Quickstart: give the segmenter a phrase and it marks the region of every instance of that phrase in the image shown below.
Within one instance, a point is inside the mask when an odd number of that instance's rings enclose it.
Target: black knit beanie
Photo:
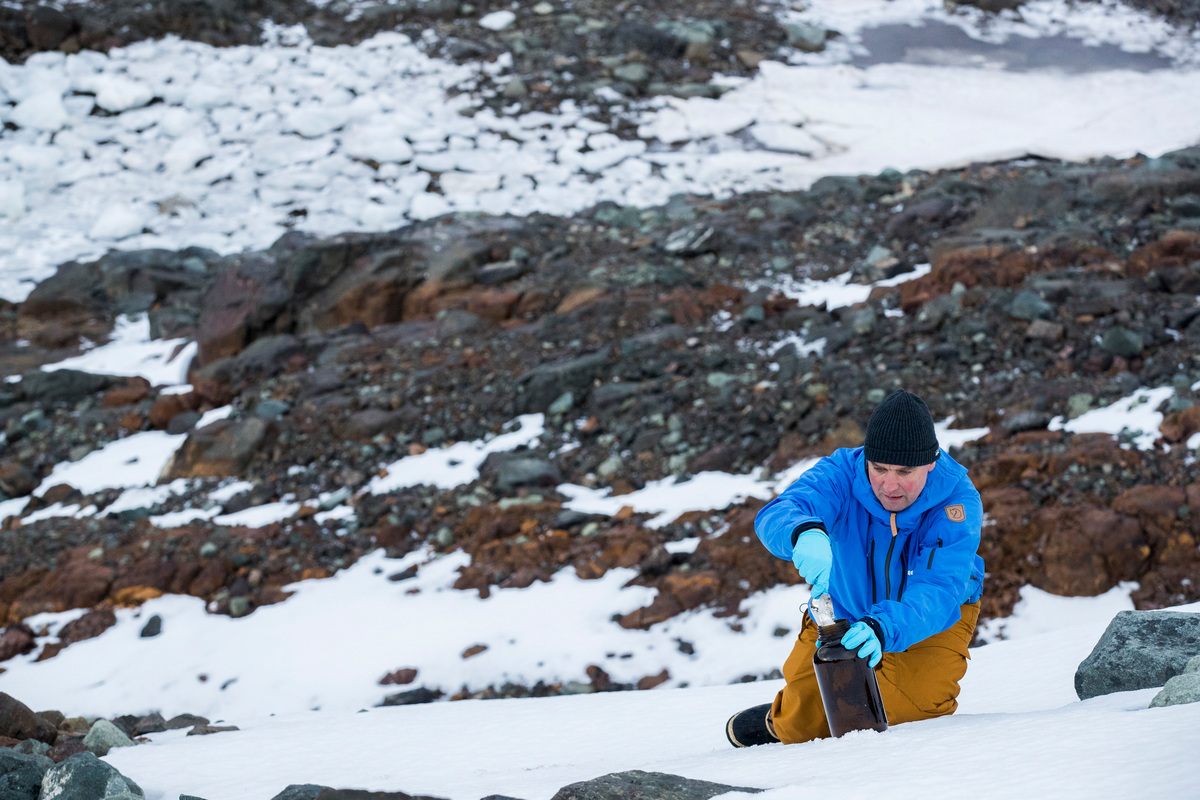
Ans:
[[[869,421],[866,434],[864,454],[867,460],[883,464],[913,467],[929,464],[936,460],[940,452],[931,414],[923,400],[913,393],[900,389],[887,396],[874,411]]]

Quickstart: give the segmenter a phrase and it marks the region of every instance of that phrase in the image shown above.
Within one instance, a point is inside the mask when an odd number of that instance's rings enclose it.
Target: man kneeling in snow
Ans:
[[[980,606],[984,563],[977,554],[982,518],[981,500],[965,469],[939,448],[930,411],[917,395],[899,389],[883,400],[870,417],[864,447],[839,450],[819,462],[758,513],[754,527],[762,543],[778,557],[791,559],[812,588],[812,595],[830,594],[837,617],[856,620],[840,642],[867,660],[876,673],[889,725],[954,713]],[[727,722],[727,738],[737,747],[775,742],[794,743],[830,736],[813,668],[818,628],[806,613],[802,630],[783,668],[786,684],[773,701],[737,713]]]

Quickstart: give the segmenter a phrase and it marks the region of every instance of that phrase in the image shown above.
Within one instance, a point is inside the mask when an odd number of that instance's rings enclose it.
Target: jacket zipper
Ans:
[[[897,598],[897,602],[901,601],[906,585],[908,573],[907,564],[908,566],[908,557],[906,552],[902,551],[901,555],[902,577],[899,592]]]
[[[885,559],[884,571],[885,573],[885,599],[890,599],[891,584],[890,583],[890,560],[898,534],[898,529],[896,523],[896,515],[894,511],[890,517],[891,539]]]
[[[931,550],[928,562],[927,569],[932,569],[935,553],[936,555],[937,550],[943,546],[943,541],[940,537],[937,541],[937,545]]]
[[[875,569],[875,542],[873,538],[870,544],[868,564],[869,562],[869,573],[872,595],[872,606],[877,602],[877,595]]]

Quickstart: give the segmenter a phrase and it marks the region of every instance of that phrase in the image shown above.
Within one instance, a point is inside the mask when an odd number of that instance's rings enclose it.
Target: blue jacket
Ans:
[[[920,495],[910,507],[894,514],[883,508],[871,489],[862,448],[841,449],[816,464],[756,515],[755,530],[763,544],[779,558],[791,559],[796,534],[805,528],[823,527],[830,537],[833,554],[829,590],[837,617],[868,621],[880,637],[884,651],[902,651],[915,643],[947,629],[961,619],[960,605],[980,599],[984,572],[982,558],[977,555],[982,521],[982,507],[979,494],[967,476],[967,470],[942,451]]]

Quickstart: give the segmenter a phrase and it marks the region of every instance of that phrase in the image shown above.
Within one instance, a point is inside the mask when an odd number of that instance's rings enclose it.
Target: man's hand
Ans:
[[[882,657],[882,646],[876,634],[867,623],[860,621],[853,624],[841,639],[841,644],[849,650],[856,650],[859,657],[868,659],[870,668],[874,668],[880,661]]]
[[[832,562],[832,551],[827,533],[817,529],[810,529],[799,534],[793,549],[792,560],[801,576],[811,584],[813,597],[828,593],[829,575]]]

